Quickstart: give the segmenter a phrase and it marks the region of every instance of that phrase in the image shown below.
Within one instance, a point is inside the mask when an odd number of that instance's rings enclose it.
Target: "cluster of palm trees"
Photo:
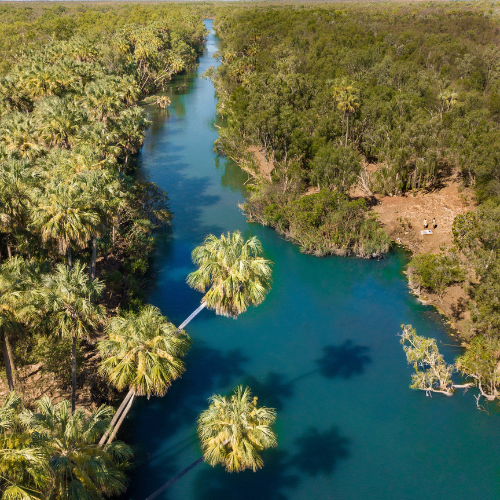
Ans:
[[[20,399],[13,391],[0,410],[0,429],[3,433],[3,446],[0,452],[0,470],[7,470],[0,481],[3,498],[35,498],[42,491],[50,491],[49,498],[81,498],[83,493],[98,498],[123,491],[125,484],[123,473],[130,456],[129,448],[114,439],[136,396],[162,396],[186,368],[182,360],[192,342],[183,329],[174,327],[154,306],[145,306],[138,312],[125,312],[107,320],[106,335],[98,344],[102,359],[99,368],[102,375],[119,390],[129,389],[122,404],[111,420],[111,409],[103,407],[90,416],[76,407],[76,347],[78,339],[92,335],[98,326],[106,321],[105,309],[96,303],[105,285],[98,279],[90,279],[84,266],[79,261],[71,268],[60,262],[54,272],[43,274],[40,265],[14,256],[0,267],[1,307],[1,326],[4,346],[8,350],[9,336],[29,326],[72,338],[72,401],[60,403],[54,407],[46,397],[37,403],[38,412],[20,411]],[[261,257],[262,247],[256,236],[245,240],[238,231],[219,237],[208,235],[203,245],[194,249],[192,256],[199,268],[188,276],[188,284],[199,290],[209,289],[202,299],[202,305],[224,315],[235,317],[252,305],[260,305],[271,288],[271,262]],[[208,409],[199,418],[198,432],[204,454],[196,463],[205,460],[212,465],[223,463],[229,472],[262,467],[260,451],[277,443],[271,427],[275,419],[274,410],[257,406],[257,399],[252,397],[249,389],[239,387],[231,397],[213,396]],[[10,388],[14,387],[14,366],[11,356],[5,354],[5,364],[10,367]]]
[[[141,304],[111,313],[101,300],[106,289],[106,275],[97,271],[98,251],[129,261],[128,269],[143,268],[144,258],[153,247],[152,229],[170,220],[166,195],[155,186],[132,178],[128,158],[141,147],[148,121],[137,100],[161,88],[176,73],[193,64],[202,42],[200,24],[187,17],[172,27],[166,21],[125,28],[97,42],[78,37],[24,53],[10,73],[0,80],[0,335],[9,393],[0,410],[0,492],[5,499],[55,498],[60,499],[101,498],[122,492],[126,484],[124,472],[131,457],[130,448],[114,439],[136,396],[162,396],[186,368],[182,359],[192,343],[183,328],[205,307],[234,319],[250,305],[262,303],[271,286],[271,263],[260,256],[262,248],[256,237],[245,240],[238,231],[217,237],[210,235],[192,254],[198,269],[187,277],[189,285],[205,294],[197,310],[177,329],[156,307]],[[274,411],[258,408],[248,389],[238,389],[231,398],[213,396],[208,410],[200,417],[199,430],[204,456],[208,463],[224,463],[228,470],[256,469],[263,465],[258,452],[276,442],[270,427],[275,418]],[[28,365],[35,339],[44,337],[55,344],[62,337],[71,342],[71,400],[54,404],[46,397],[35,403],[13,391],[22,389],[16,368],[16,359]],[[77,407],[78,353],[80,340],[99,336],[100,374],[119,391],[128,391],[116,413],[104,406],[91,413]],[[222,418],[221,410],[228,424],[216,428],[211,425]],[[16,350],[23,340],[25,353]]]
[[[124,492],[126,485],[126,477],[125,472],[132,456],[131,448],[123,443],[116,441],[105,448],[98,445],[97,440],[111,420],[112,407],[102,406],[92,413],[81,410],[71,411],[69,402],[64,401],[54,406],[46,396],[37,402],[35,411],[31,411],[23,407],[20,397],[14,393],[10,393],[0,408],[0,471],[2,490],[2,500],[37,500],[41,498],[51,498],[59,500],[88,498],[99,499]]]

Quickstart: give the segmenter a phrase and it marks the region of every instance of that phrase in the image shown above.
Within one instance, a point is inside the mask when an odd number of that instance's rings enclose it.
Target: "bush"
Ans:
[[[423,254],[415,256],[409,263],[409,269],[411,273],[411,279],[414,284],[425,289],[442,296],[447,287],[455,283],[462,282],[465,278],[465,273],[458,260],[455,256],[441,254],[437,255],[433,254]]]

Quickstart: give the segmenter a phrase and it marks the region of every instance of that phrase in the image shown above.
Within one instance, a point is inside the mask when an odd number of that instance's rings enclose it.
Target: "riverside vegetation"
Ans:
[[[442,295],[450,285],[462,284],[472,318],[462,334],[466,350],[453,367],[479,387],[480,394],[490,400],[498,398],[500,383],[499,359],[500,319],[498,280],[500,273],[500,182],[498,176],[500,150],[500,23],[496,7],[480,4],[468,5],[427,3],[408,5],[401,4],[309,6],[257,6],[245,9],[225,8],[217,15],[215,26],[221,40],[219,70],[210,74],[216,84],[219,100],[218,109],[225,119],[217,147],[254,174],[250,197],[242,207],[249,219],[270,226],[300,245],[303,251],[316,254],[377,256],[389,250],[389,240],[367,208],[375,194],[396,196],[439,189],[441,179],[450,172],[457,171],[463,185],[475,189],[477,210],[456,216],[453,227],[453,247],[443,248],[438,255],[416,255],[409,264],[411,285]],[[449,392],[453,390],[451,379],[442,380],[429,374],[429,381],[417,374],[412,387]],[[430,363],[422,357],[414,366],[427,371],[441,364],[436,358]],[[251,149],[262,151],[266,165],[262,176]],[[406,329],[403,337],[407,343],[421,338]],[[351,197],[355,186],[365,192],[364,199]],[[376,170],[366,170],[368,162],[376,165]]]
[[[154,241],[153,230],[169,222],[173,214],[169,211],[167,195],[154,184],[137,179],[130,157],[140,149],[149,120],[138,102],[146,97],[165,109],[169,98],[153,94],[163,90],[174,74],[193,68],[203,47],[206,32],[200,14],[187,7],[167,6],[39,6],[1,6],[2,59],[0,87],[0,330],[8,392],[0,408],[0,491],[2,499],[51,499],[104,498],[124,492],[127,482],[126,473],[132,458],[132,448],[114,438],[136,395],[162,395],[186,368],[182,360],[191,342],[182,327],[176,328],[154,307],[144,304],[143,283]],[[264,300],[271,283],[270,263],[258,255],[263,251],[256,237],[245,241],[237,231],[219,239],[211,235],[192,255],[200,269],[189,277],[189,285],[206,292],[201,305],[233,317]],[[240,388],[228,404],[238,399],[241,434],[231,436],[226,429],[210,427],[223,396],[215,396],[209,409],[200,418],[200,441],[209,463],[225,462],[229,470],[257,469],[263,465],[258,452],[277,443],[270,427],[276,417],[273,409],[258,408],[248,389]],[[61,387],[71,386],[71,400],[54,403],[47,397],[34,401],[20,372],[34,363],[58,377]],[[108,381],[119,390],[130,390],[118,412],[94,402],[113,396],[103,388]],[[93,385],[94,410],[82,406],[91,404],[77,396],[83,382]],[[79,377],[83,361],[97,351],[100,355],[99,374],[89,362]]]
[[[221,45],[219,70],[209,72],[217,87],[220,114],[226,120],[216,147],[256,174],[250,197],[242,207],[250,219],[273,227],[309,253],[378,257],[389,250],[389,239],[368,208],[375,193],[396,195],[437,188],[443,173],[457,168],[464,184],[475,187],[479,209],[456,218],[453,247],[436,256],[417,256],[410,264],[416,284],[440,293],[451,283],[465,283],[472,315],[465,353],[452,366],[445,363],[433,339],[420,338],[410,326],[403,327],[402,344],[416,371],[411,387],[450,395],[458,387],[478,386],[479,397],[492,401],[499,398],[498,222],[499,212],[498,146],[500,103],[499,25],[494,8],[453,4],[308,6],[280,5],[198,7],[194,6],[98,5],[94,7],[34,5],[1,7],[0,184],[0,326],[5,370],[10,393],[0,408],[0,488],[3,498],[101,498],[123,492],[132,449],[114,438],[137,395],[162,395],[186,368],[182,360],[191,342],[183,327],[205,306],[232,317],[263,301],[271,285],[271,264],[260,256],[262,249],[257,239],[244,240],[239,233],[209,237],[191,255],[200,268],[188,277],[188,285],[204,293],[201,305],[178,329],[154,307],[143,304],[142,285],[154,242],[153,230],[171,220],[166,193],[134,176],[133,154],[140,148],[148,122],[138,103],[148,97],[164,108],[169,100],[154,93],[163,90],[172,76],[195,65],[205,35],[201,12],[214,11]],[[258,407],[248,388],[237,388],[231,397],[214,396],[197,423],[204,461],[234,470],[261,468],[260,450],[276,444],[273,409]],[[61,383],[71,387],[71,402],[31,401],[29,394],[13,392],[22,387],[17,369],[36,363],[62,377]],[[117,412],[104,405],[90,412],[78,406],[78,385],[90,377],[95,391],[104,380],[128,392]],[[102,358],[98,375],[92,368],[79,378],[83,358],[94,350],[96,336]],[[268,175],[258,175],[250,147],[257,147],[264,156]],[[455,385],[451,377],[455,369],[471,380]],[[367,196],[355,199],[351,193],[358,184]],[[369,160],[379,167],[371,174],[364,166]],[[110,393],[100,392],[94,399],[107,399]],[[230,426],[217,425],[222,414]]]

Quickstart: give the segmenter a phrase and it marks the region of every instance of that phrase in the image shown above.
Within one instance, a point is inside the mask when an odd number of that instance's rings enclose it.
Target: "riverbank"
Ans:
[[[450,248],[453,244],[452,226],[455,216],[475,208],[473,189],[464,187],[456,171],[444,176],[440,180],[439,187],[429,192],[408,193],[402,196],[382,196],[375,194],[377,203],[371,208],[389,235],[392,241],[406,248],[414,255],[426,253],[438,254],[443,246]],[[467,297],[463,288],[459,284],[448,287],[443,296],[431,293],[419,294],[417,289],[413,289],[409,278],[409,285],[412,290],[425,304],[433,305],[442,314],[446,317],[451,327],[460,333],[464,332],[470,318],[470,314],[466,307]],[[428,221],[432,234],[421,235],[424,218]],[[433,228],[431,221],[436,218],[437,227]]]

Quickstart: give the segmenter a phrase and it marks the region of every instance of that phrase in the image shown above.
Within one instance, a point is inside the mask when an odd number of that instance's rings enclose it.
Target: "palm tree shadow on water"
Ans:
[[[334,472],[340,461],[349,458],[350,454],[348,447],[352,440],[341,435],[337,427],[334,426],[322,433],[315,428],[310,429],[295,441],[299,449],[297,453],[290,457],[288,452],[279,448],[263,452],[264,467],[255,473],[248,471],[237,473],[229,473],[219,466],[212,468],[206,467],[198,472],[194,481],[198,500],[253,500],[260,498],[267,500],[287,500],[286,490],[295,489],[300,485],[302,475],[313,477],[322,474],[329,476]]]
[[[285,374],[269,372],[262,381],[252,377],[246,379],[244,385],[251,387],[253,394],[259,397],[259,402],[265,406],[274,408],[279,412],[284,406],[284,400],[293,397],[296,383],[315,374],[319,374],[328,379],[340,378],[347,380],[357,375],[362,375],[365,371],[365,366],[373,361],[368,354],[370,350],[368,346],[355,345],[352,340],[346,340],[338,346],[328,345],[323,348],[323,356],[315,360],[316,368],[287,381]]]

